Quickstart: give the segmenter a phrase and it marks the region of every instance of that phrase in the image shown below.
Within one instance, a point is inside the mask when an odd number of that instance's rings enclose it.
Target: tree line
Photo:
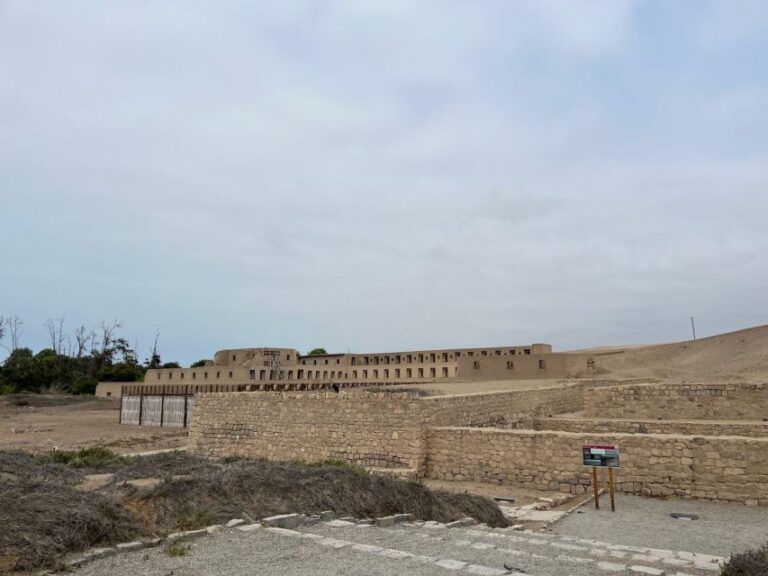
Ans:
[[[158,334],[146,359],[140,363],[136,350],[125,337],[120,335],[121,326],[118,321],[100,323],[98,327],[91,328],[81,325],[70,331],[66,329],[64,318],[47,320],[44,325],[48,338],[48,346],[36,353],[21,344],[24,322],[19,316],[0,316],[0,346],[9,354],[0,367],[0,393],[29,392],[56,392],[80,394],[93,394],[98,381],[142,381],[147,370],[151,368],[178,367],[176,362],[162,363],[158,348]]]

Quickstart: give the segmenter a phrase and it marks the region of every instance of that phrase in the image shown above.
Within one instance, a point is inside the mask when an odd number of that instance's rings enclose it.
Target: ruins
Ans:
[[[658,496],[677,496],[741,502],[750,505],[768,506],[768,384],[749,382],[671,382],[654,378],[600,378],[587,376],[596,363],[592,354],[553,353],[549,344],[371,354],[300,355],[296,350],[281,348],[228,349],[217,352],[213,361],[199,368],[150,370],[145,384],[123,385],[121,421],[126,424],[189,426],[189,450],[211,457],[248,457],[309,462],[335,458],[395,476],[490,483],[582,495],[588,490],[592,479],[579,458],[582,444],[609,443],[620,445],[622,466],[617,481],[620,492]],[[510,389],[464,392],[461,388],[477,381],[510,381]],[[452,394],[420,395],[419,386],[440,381],[455,384]],[[514,382],[529,383],[516,389]]]

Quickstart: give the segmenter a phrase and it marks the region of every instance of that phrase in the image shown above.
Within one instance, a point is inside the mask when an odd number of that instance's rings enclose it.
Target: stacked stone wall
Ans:
[[[556,417],[558,418],[538,418],[534,420],[532,429],[539,430],[562,431],[566,432],[607,434],[614,433],[647,434],[669,434],[715,436],[729,436],[768,437],[768,422],[725,422],[701,420],[697,421],[661,420],[614,420],[570,418]]]
[[[591,390],[585,404],[585,417],[622,418],[663,418],[684,419],[761,420],[768,417],[768,384],[727,383],[723,384],[672,384],[665,383],[595,388]]]
[[[667,435],[640,435],[618,434],[602,435],[559,432],[445,427],[429,429],[427,437],[426,477],[443,480],[483,482],[583,494],[591,485],[591,469],[581,464],[581,447],[588,443],[616,443],[620,445],[622,467],[617,473],[617,487],[621,492],[660,496],[682,496],[737,501],[755,505],[768,505],[768,438],[702,437]]]
[[[552,415],[583,410],[583,385],[579,383],[569,383],[548,388],[544,388],[461,395],[429,397],[423,398],[425,424],[432,426],[492,426],[507,422],[531,421],[534,417],[542,415]]]
[[[422,405],[407,393],[263,393],[246,392],[201,394],[197,396],[189,436],[190,450],[212,457],[238,456],[276,460],[320,461],[326,459],[340,459],[366,466],[418,468],[422,462],[424,431],[422,420]]]

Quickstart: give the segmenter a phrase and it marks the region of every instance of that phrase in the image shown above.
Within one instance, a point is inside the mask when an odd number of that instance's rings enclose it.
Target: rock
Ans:
[[[413,514],[409,514],[405,513],[407,514],[396,514],[394,515],[395,523],[400,523],[409,521],[413,519]]]
[[[604,561],[598,561],[597,565],[599,569],[610,572],[624,572],[627,567],[623,564],[616,563]]]
[[[283,514],[262,519],[261,523],[266,527],[274,527],[292,529],[299,527],[303,520],[303,516],[298,514]]]
[[[258,529],[262,527],[260,523],[252,523],[254,524],[241,525],[236,528],[237,530],[245,532],[250,532]]]
[[[376,526],[384,527],[393,526],[395,523],[395,516],[388,516],[384,517],[376,518],[374,522]]]
[[[330,521],[334,519],[334,513],[331,511],[324,511],[320,513],[320,520],[324,522],[326,522]]]
[[[208,533],[206,529],[200,529],[196,530],[193,530],[174,533],[170,534],[166,537],[166,541],[170,542],[188,540],[201,537],[207,535]]]
[[[231,528],[244,524],[245,520],[237,518],[239,519],[233,519],[226,523],[225,527]]]
[[[630,575],[636,576],[665,576],[665,572],[662,570],[656,568],[644,566],[630,566],[628,569]]]

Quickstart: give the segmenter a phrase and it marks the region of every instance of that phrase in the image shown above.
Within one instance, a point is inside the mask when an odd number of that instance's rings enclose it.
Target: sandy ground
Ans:
[[[439,382],[427,384],[414,384],[402,386],[404,388],[425,390],[431,395],[448,395],[467,394],[502,391],[521,390],[533,389],[545,387],[551,387],[568,381],[563,379],[533,379],[529,380],[508,380]],[[399,387],[390,387],[394,390]]]
[[[736,381],[751,382],[768,380],[768,326],[760,326],[752,328],[690,341],[667,344],[596,349],[587,353],[580,351],[573,354],[575,358],[584,359],[592,357],[601,376],[612,378],[645,377],[663,378],[675,382],[689,382]]]
[[[30,398],[30,404],[21,407],[8,399],[0,397],[0,450],[17,449],[41,453],[52,449],[75,449],[97,445],[106,446],[119,453],[125,453],[185,446],[187,434],[185,430],[150,427],[120,426],[119,421],[119,402],[89,398],[46,396]]]

